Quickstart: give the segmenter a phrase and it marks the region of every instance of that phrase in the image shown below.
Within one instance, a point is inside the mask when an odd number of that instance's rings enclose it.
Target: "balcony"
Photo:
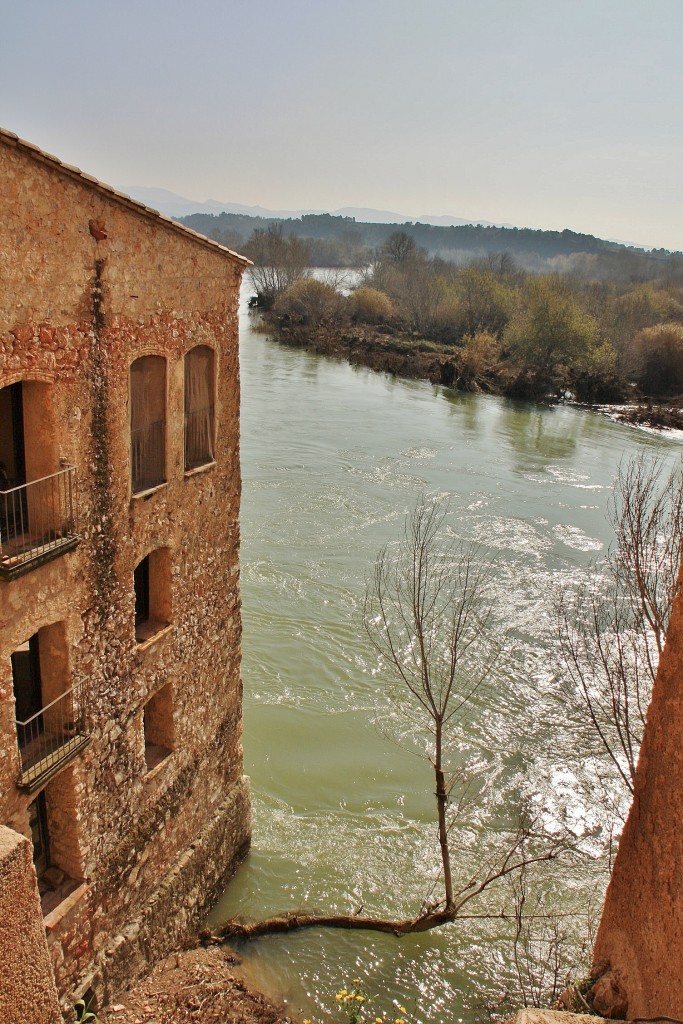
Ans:
[[[68,466],[56,473],[0,492],[0,580],[11,580],[74,548],[81,539],[77,531],[76,467]]]
[[[85,711],[85,695],[83,683],[68,690],[25,721],[16,721],[18,743],[21,760],[21,769],[18,785],[29,792],[34,791],[70,761],[91,742],[90,728]]]

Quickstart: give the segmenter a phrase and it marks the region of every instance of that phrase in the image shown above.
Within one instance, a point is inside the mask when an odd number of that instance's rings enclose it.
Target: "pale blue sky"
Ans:
[[[0,0],[0,125],[119,187],[132,184],[163,187],[198,200],[210,198],[276,208],[372,207],[419,214],[450,214],[545,228],[569,228],[640,243],[683,249],[683,0],[342,0],[109,0]]]

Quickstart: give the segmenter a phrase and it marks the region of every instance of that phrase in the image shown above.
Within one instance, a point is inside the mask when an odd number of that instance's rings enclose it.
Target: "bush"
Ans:
[[[360,287],[353,292],[350,297],[351,314],[356,321],[374,324],[384,322],[394,317],[394,307],[388,295],[376,289],[368,287]]]
[[[504,339],[517,358],[522,369],[551,373],[560,365],[574,369],[583,368],[592,351],[598,343],[599,327],[597,320],[584,311],[569,289],[566,281],[556,278],[541,277],[528,280],[519,310],[505,329]]]
[[[340,318],[344,313],[346,301],[333,286],[313,278],[305,278],[296,282],[277,299],[274,308],[275,314],[305,325],[316,325],[325,320]]]
[[[657,395],[671,394],[683,390],[683,325],[676,323],[662,323],[641,331],[634,340],[634,350],[637,380],[648,394]]]
[[[500,346],[495,335],[485,332],[479,332],[466,337],[460,354],[460,372],[463,382],[477,381],[482,375],[491,369],[500,357]]]

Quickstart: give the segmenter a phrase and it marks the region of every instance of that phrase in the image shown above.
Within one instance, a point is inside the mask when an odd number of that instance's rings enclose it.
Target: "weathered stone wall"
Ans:
[[[595,946],[595,962],[612,968],[600,984],[604,997],[616,1002],[625,996],[628,1001],[627,1017],[683,1017],[683,828],[683,598],[680,592],[675,602],[653,692],[637,768],[633,803],[619,845]]]
[[[45,921],[59,987],[65,993],[94,975],[102,988],[110,977],[120,980],[143,956],[160,953],[175,940],[178,927],[160,919],[172,906],[157,894],[173,891],[173,914],[185,929],[197,920],[249,840],[249,790],[242,776],[239,559],[239,381],[236,302],[243,263],[128,205],[77,175],[0,138],[0,173],[3,183],[0,242],[0,388],[21,379],[40,407],[27,446],[43,472],[56,472],[61,462],[78,466],[80,543],[76,549],[0,587],[0,820],[28,836],[28,795],[16,787],[19,770],[10,654],[43,626],[61,623],[70,685],[84,684],[94,740],[47,789],[48,811],[61,866],[84,884]],[[130,363],[147,353],[167,359],[166,428],[166,483],[145,496],[131,496],[129,380]],[[215,363],[215,462],[189,474],[184,471],[184,354],[199,343],[213,348]],[[159,546],[170,549],[171,627],[143,645],[135,641],[133,571],[142,558]],[[173,752],[150,771],[145,760],[143,708],[150,697],[171,683]],[[189,851],[191,868],[177,874]],[[211,840],[197,844],[210,826]]]
[[[0,962],[2,966],[0,988],[0,1022],[25,1021],[34,1024],[57,1024],[62,1021],[44,930],[30,843],[23,837],[0,824]]]

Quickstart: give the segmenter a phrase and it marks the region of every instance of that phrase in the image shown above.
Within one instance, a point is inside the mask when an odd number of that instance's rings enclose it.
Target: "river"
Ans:
[[[380,546],[398,541],[404,517],[420,494],[449,498],[453,533],[480,542],[494,561],[500,581],[499,621],[510,629],[507,650],[463,722],[459,754],[472,775],[480,802],[456,841],[456,875],[464,879],[486,842],[485,817],[501,829],[521,795],[543,803],[547,820],[567,820],[576,833],[595,836],[586,858],[555,877],[555,904],[597,885],[598,899],[605,876],[591,852],[601,848],[600,817],[590,802],[593,767],[579,725],[566,714],[552,658],[553,632],[552,599],[559,585],[576,584],[612,539],[605,513],[618,461],[644,450],[673,459],[681,450],[679,440],[646,433],[570,407],[545,408],[500,398],[458,394],[423,382],[399,380],[278,345],[251,328],[244,287],[241,319],[243,660],[246,770],[251,777],[254,807],[253,849],[213,914],[214,921],[238,913],[251,920],[276,911],[305,907],[401,916],[415,914],[438,873],[433,786],[427,764],[393,739],[391,707],[359,620],[365,582]],[[453,1022],[485,1018],[483,1007],[513,982],[506,923],[465,922],[424,936],[404,938],[318,931],[262,940],[243,951],[248,969],[265,990],[288,1001],[292,1011],[320,1019],[335,1006],[334,993],[359,977],[378,1011],[392,1013],[392,1002],[405,1007],[409,1022]]]

